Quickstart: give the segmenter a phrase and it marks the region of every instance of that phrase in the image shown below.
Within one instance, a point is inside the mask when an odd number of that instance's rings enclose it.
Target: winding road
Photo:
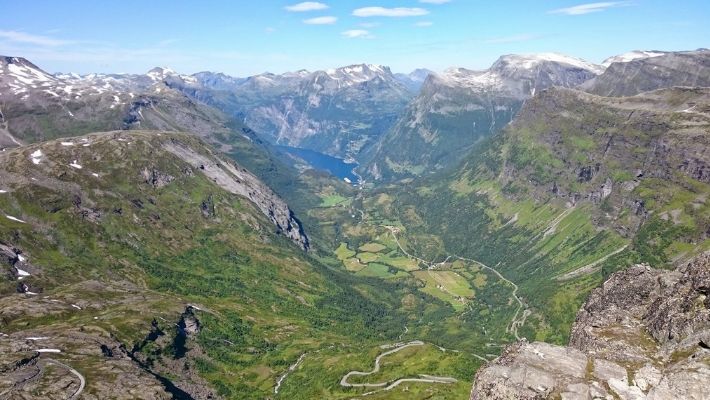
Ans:
[[[444,263],[453,257],[463,261],[474,263],[492,272],[500,279],[513,287],[512,296],[518,304],[518,307],[506,331],[513,334],[517,340],[522,340],[518,333],[518,328],[523,325],[527,317],[531,312],[527,310],[523,302],[517,294],[519,289],[515,283],[506,278],[498,271],[495,268],[488,266],[481,262],[476,260],[455,255],[453,256],[448,256],[442,263],[432,263],[415,256],[406,251],[400,243],[396,234],[399,230],[395,227],[386,225],[385,228],[389,230],[400,250],[403,253],[407,256],[423,263],[430,269],[434,269],[435,267]],[[521,310],[523,311],[521,315]]]
[[[66,369],[73,374],[80,380],[80,384],[78,389],[74,393],[68,400],[73,400],[78,399],[80,395],[83,391],[85,387],[86,383],[85,379],[83,375],[73,368],[63,363],[53,359],[46,359],[46,364],[54,364],[62,367]]]
[[[383,357],[400,351],[406,348],[414,346],[421,346],[426,343],[416,340],[398,346],[379,355],[375,360],[374,368],[370,371],[366,372],[360,371],[351,371],[344,375],[340,382],[340,386],[348,387],[382,388],[375,391],[364,393],[363,396],[375,393],[381,391],[385,391],[393,389],[402,383],[409,382],[438,383],[448,384],[457,382],[456,378],[448,377],[442,377],[419,374],[420,378],[401,378],[394,381],[389,381],[377,383],[350,383],[348,381],[351,376],[366,376],[374,374],[380,371],[380,362]]]

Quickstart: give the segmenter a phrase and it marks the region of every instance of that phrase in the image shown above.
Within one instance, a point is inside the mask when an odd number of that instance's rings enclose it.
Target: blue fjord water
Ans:
[[[359,179],[357,175],[353,174],[353,169],[358,165],[355,163],[347,163],[342,159],[330,156],[313,150],[284,146],[274,146],[281,150],[302,159],[312,166],[313,168],[328,172],[333,175],[341,179],[347,178],[350,182],[357,183]]]

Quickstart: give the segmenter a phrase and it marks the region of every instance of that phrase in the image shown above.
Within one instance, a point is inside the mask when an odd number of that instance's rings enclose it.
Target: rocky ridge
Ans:
[[[706,253],[672,271],[654,269],[646,265],[638,265],[614,274],[600,287],[595,289],[577,315],[568,348],[539,342],[522,341],[508,346],[499,358],[489,363],[477,373],[471,396],[472,400],[499,399],[536,399],[559,398],[567,400],[578,399],[706,399],[710,367],[710,255]]]
[[[602,96],[632,96],[644,92],[676,86],[697,87],[710,87],[710,50],[700,49],[695,51],[661,53],[663,52],[645,52],[641,54],[622,56],[618,59],[610,58],[611,63],[603,74],[581,85],[580,89]]]

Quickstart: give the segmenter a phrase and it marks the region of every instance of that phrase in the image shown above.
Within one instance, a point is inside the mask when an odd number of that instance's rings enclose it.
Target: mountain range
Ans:
[[[710,248],[710,142],[710,51],[637,51],[609,58],[600,65],[555,53],[501,56],[488,70],[455,69],[394,74],[387,67],[363,64],[322,71],[234,77],[210,71],[187,76],[160,66],[142,74],[50,74],[21,57],[0,57],[0,396],[13,398],[340,399],[359,397],[378,399],[637,398],[702,397],[708,375],[708,252]],[[363,181],[356,187],[317,169],[294,168],[275,145],[299,147],[358,162]]]

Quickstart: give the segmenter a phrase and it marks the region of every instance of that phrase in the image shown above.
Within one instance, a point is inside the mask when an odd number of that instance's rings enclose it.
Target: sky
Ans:
[[[408,72],[416,68],[427,68],[438,71],[454,66],[475,69],[487,69],[501,54],[557,52],[599,63],[607,57],[633,50],[689,50],[710,46],[710,0],[642,0],[593,2],[553,0],[485,1],[473,0],[324,0],[313,2],[270,0],[213,0],[209,1],[163,0],[84,1],[74,0],[0,0],[0,55],[25,57],[49,72],[104,73],[143,73],[155,66],[166,66],[184,74],[208,70],[239,76],[248,76],[264,72],[280,73],[302,69],[315,70],[360,63],[387,64],[394,72]]]

